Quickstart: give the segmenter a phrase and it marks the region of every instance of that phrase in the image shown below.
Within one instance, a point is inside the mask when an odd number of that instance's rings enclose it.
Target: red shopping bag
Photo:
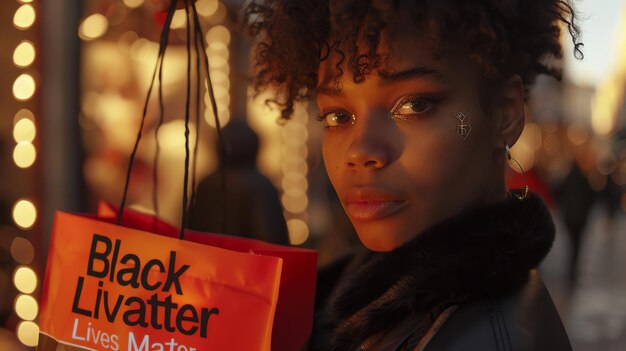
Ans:
[[[316,283],[317,251],[272,244],[257,240],[231,236],[187,230],[185,236],[186,240],[240,252],[279,257],[283,260],[278,299],[272,334],[272,350],[299,350],[306,342],[312,329],[313,314]],[[155,217],[131,210],[126,210],[122,224],[131,228],[146,230],[177,239],[179,233],[178,229],[171,225],[162,221]],[[98,215],[103,218],[108,218],[112,220],[117,217],[118,210],[114,206],[101,202],[98,209]]]
[[[58,212],[55,219],[46,274],[42,291],[39,350],[189,350],[296,350],[303,346],[311,329],[316,255],[314,251],[282,247],[256,241],[188,231],[188,240],[178,240],[175,228],[146,215],[129,211],[121,226],[113,224],[114,217],[83,216]],[[157,234],[141,230],[160,222],[162,233]],[[294,263],[303,265],[293,267],[291,274],[284,274],[283,268]],[[276,313],[280,290],[281,298],[283,313]]]

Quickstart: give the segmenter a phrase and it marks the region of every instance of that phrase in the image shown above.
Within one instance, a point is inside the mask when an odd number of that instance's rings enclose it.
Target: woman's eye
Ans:
[[[351,123],[353,120],[353,116],[345,111],[329,111],[331,112],[323,113],[318,119],[324,122],[325,127],[336,127],[347,123]]]
[[[400,100],[392,110],[392,117],[408,117],[418,115],[424,115],[435,106],[435,101],[432,99],[421,97],[411,97]]]

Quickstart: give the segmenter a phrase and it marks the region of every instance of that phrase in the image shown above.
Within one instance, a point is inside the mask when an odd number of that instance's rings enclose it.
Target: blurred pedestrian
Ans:
[[[195,202],[190,209],[189,228],[195,230],[227,234],[262,240],[267,242],[286,245],[290,243],[286,225],[277,191],[269,179],[260,173],[256,166],[256,161],[259,148],[259,140],[257,134],[242,120],[234,119],[222,129],[222,136],[225,150],[223,159],[219,160],[219,169],[206,177],[198,185]],[[223,185],[220,171],[223,172],[224,181]]]

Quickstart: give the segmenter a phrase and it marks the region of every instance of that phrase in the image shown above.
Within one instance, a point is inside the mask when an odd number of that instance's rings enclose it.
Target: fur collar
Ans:
[[[522,286],[527,280],[529,271],[537,266],[549,252],[554,239],[555,229],[551,216],[542,199],[531,193],[527,199],[520,201],[512,196],[500,202],[469,209],[428,229],[409,242],[389,253],[368,253],[364,263],[338,288],[330,305],[330,322],[334,327],[331,350],[355,350],[368,337],[387,328],[412,315],[425,316],[435,307],[450,303],[461,303],[470,299],[500,295]]]

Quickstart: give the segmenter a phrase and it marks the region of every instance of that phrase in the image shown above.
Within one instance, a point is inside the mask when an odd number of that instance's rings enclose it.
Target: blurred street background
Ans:
[[[120,205],[128,161],[141,120],[146,94],[157,58],[158,42],[165,17],[160,0],[1,0],[0,5],[0,170],[0,350],[29,350],[37,345],[38,303],[54,211],[95,212],[100,200]],[[584,61],[573,58],[571,43],[564,41],[564,59],[553,63],[563,68],[562,82],[541,75],[531,93],[525,131],[511,152],[527,172],[527,179],[511,167],[507,184],[514,189],[528,183],[531,190],[541,194],[550,207],[557,227],[557,241],[540,270],[556,303],[575,350],[626,350],[626,117],[626,0],[576,0],[584,42]],[[220,122],[225,132],[225,141],[241,147],[227,163],[217,161],[215,120],[211,108],[191,109],[191,140],[199,136],[196,173],[199,185],[197,214],[189,223],[196,229],[251,236],[251,230],[238,224],[254,223],[256,237],[273,242],[318,249],[320,265],[328,263],[359,243],[324,172],[321,156],[322,127],[315,119],[314,103],[297,105],[293,119],[284,125],[277,123],[279,113],[264,104],[272,90],[252,98],[248,82],[250,41],[237,23],[242,0],[197,0]],[[143,138],[132,173],[128,196],[129,207],[157,215],[176,226],[180,223],[183,182],[184,134],[187,59],[185,11],[177,10],[170,27],[172,31],[163,69],[163,124],[159,127],[160,114],[156,91],[149,100]],[[243,217],[221,228],[210,227],[215,220],[202,217],[220,205],[207,200],[215,198],[220,168],[240,183],[231,188],[244,189],[245,184],[256,184],[250,190],[227,195],[233,199],[261,198],[259,210],[266,211],[261,218]],[[205,81],[199,92],[206,104],[210,104]]]

